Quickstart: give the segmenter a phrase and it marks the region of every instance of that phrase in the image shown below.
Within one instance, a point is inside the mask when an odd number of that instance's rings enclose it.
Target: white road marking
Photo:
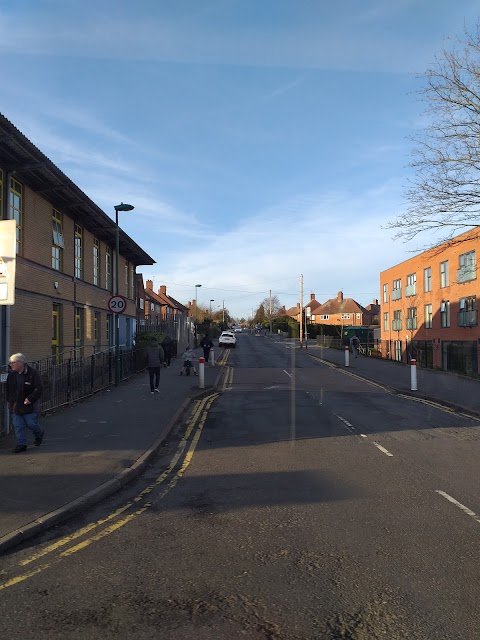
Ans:
[[[393,457],[393,454],[391,453],[385,448],[378,443],[377,442],[373,442],[374,446],[376,447],[382,452],[386,455],[390,457]]]
[[[363,434],[360,434],[361,437],[366,438],[367,438],[367,435]]]
[[[473,518],[476,522],[480,523],[480,518],[477,514],[445,492],[440,490],[436,490],[436,494],[437,493],[456,506],[469,516]]]
[[[285,370],[283,370],[287,375],[288,376],[291,378],[292,376],[290,373]]]
[[[268,390],[275,389],[279,388],[279,385],[272,385],[274,386],[265,387],[264,390]]]
[[[350,428],[354,428],[352,424],[350,423],[345,419],[339,415],[334,413],[335,416],[343,422],[346,426]]]

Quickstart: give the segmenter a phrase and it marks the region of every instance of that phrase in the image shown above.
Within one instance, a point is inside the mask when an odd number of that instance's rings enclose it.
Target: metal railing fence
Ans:
[[[87,357],[74,359],[72,352],[28,363],[38,371],[42,377],[44,388],[41,405],[41,412],[46,413],[88,397],[101,390],[110,387],[114,382],[114,362],[115,354],[113,348]],[[122,350],[120,354],[120,377],[123,381],[146,368],[146,350],[142,348]],[[9,432],[9,415],[7,409],[6,385],[4,381],[0,386],[0,400],[4,409],[0,414],[0,436]],[[7,374],[8,367],[2,367],[2,374]]]

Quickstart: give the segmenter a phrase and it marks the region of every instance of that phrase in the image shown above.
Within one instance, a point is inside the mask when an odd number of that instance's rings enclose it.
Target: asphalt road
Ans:
[[[220,391],[196,403],[189,418],[171,435],[163,451],[136,485],[84,515],[0,559],[0,632],[7,639],[109,638],[212,640],[333,640],[342,638],[349,640],[477,640],[479,636],[479,572],[477,560],[480,537],[480,495],[478,473],[480,422],[438,407],[388,393],[384,388],[315,360],[289,345],[258,336],[239,335],[237,348],[225,353],[226,368]]]

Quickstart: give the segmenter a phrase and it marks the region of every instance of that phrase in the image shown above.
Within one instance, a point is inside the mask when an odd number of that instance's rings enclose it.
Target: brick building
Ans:
[[[107,349],[114,344],[114,320],[106,305],[115,289],[116,223],[92,201],[8,120],[0,113],[0,218],[16,220],[17,244],[15,303],[10,308],[0,307],[0,351],[2,364],[11,352],[22,351],[32,360],[63,354],[77,358]],[[154,260],[120,229],[119,293],[127,299],[126,311],[120,317],[120,345],[130,347],[136,326],[136,267],[141,264],[154,265]]]
[[[478,227],[434,248],[422,253],[380,273],[381,309],[381,334],[383,355],[392,359],[407,361],[414,356],[422,366],[438,368],[474,375],[479,372],[478,355],[478,343],[480,339],[477,305],[477,280],[476,251],[480,247]]]

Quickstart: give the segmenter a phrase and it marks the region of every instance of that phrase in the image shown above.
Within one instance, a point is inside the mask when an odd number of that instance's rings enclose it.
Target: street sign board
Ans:
[[[108,307],[111,312],[118,314],[125,312],[127,302],[126,298],[120,295],[115,295],[109,298]]]
[[[0,220],[0,305],[13,305],[15,301],[15,281],[16,259],[16,220]]]

